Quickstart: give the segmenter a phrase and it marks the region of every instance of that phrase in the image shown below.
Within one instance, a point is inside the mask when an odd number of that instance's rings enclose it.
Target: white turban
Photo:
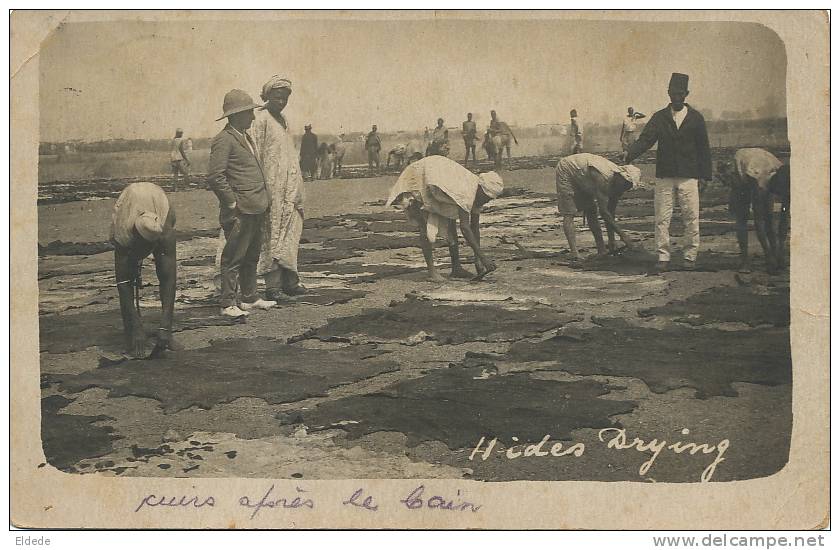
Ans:
[[[633,187],[638,186],[641,181],[641,170],[637,167],[633,165],[624,165],[619,167],[618,172],[623,178],[631,183]]]
[[[155,242],[160,239],[163,233],[163,227],[158,215],[150,212],[144,212],[135,219],[135,227],[140,235],[146,240],[150,242]]]
[[[502,179],[500,175],[493,171],[479,174],[479,185],[485,194],[492,199],[496,198],[500,195],[504,188]]]
[[[283,88],[287,88],[291,91],[291,81],[278,75],[274,75],[263,85],[260,97],[265,101],[268,101],[268,96],[270,91],[274,89]]]

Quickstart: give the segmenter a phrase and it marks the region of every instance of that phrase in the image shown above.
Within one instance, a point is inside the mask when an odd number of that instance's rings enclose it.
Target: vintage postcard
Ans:
[[[18,11],[11,14],[11,378],[12,522],[21,528],[814,529],[828,523],[829,279],[829,21],[820,11],[526,12],[310,12]]]

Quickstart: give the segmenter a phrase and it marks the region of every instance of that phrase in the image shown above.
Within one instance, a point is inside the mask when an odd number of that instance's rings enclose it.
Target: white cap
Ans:
[[[622,177],[628,181],[635,187],[639,185],[641,181],[641,170],[634,165],[627,165],[619,166],[619,173]]]
[[[493,171],[479,174],[479,185],[485,194],[492,199],[496,198],[500,195],[504,188],[502,179],[500,175]]]
[[[163,233],[163,227],[158,216],[150,212],[144,212],[135,219],[135,227],[140,235],[147,241],[154,242],[160,239]]]

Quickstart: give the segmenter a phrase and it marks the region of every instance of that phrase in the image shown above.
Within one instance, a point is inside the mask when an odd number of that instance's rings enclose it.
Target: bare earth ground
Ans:
[[[746,479],[772,475],[787,463],[791,423],[791,369],[787,275],[768,277],[757,254],[751,275],[736,275],[737,243],[726,209],[726,190],[712,186],[703,197],[701,254],[697,271],[645,275],[651,258],[637,253],[571,267],[552,198],[553,170],[538,168],[503,172],[510,195],[492,202],[482,220],[482,243],[500,267],[484,281],[426,282],[416,235],[400,214],[380,205],[396,176],[307,183],[307,215],[300,261],[303,280],[314,292],[250,316],[246,323],[229,323],[218,318],[213,281],[218,209],[215,197],[204,189],[171,193],[180,233],[176,340],[186,349],[156,360],[124,360],[112,255],[106,244],[113,198],[39,205],[39,262],[43,444],[48,462],[63,471],[114,476],[325,478],[434,478],[688,482]],[[648,251],[653,251],[652,190],[638,188],[619,204],[619,217]],[[144,267],[143,315],[152,330],[158,316],[157,284],[150,258]],[[590,234],[579,227],[579,239],[589,255],[595,251]],[[661,441],[707,444],[654,450]],[[623,432],[628,448],[639,437],[635,449],[615,448]],[[449,258],[442,245],[435,254],[442,266]],[[645,181],[650,181],[653,167],[644,165]],[[672,234],[682,234],[677,214]],[[525,447],[549,438],[541,447]]]

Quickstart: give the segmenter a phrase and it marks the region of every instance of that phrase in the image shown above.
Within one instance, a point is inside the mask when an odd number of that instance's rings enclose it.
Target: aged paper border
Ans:
[[[11,244],[11,387],[11,521],[18,527],[65,528],[383,528],[576,529],[810,529],[827,525],[829,505],[829,104],[829,16],[823,12],[740,11],[486,12],[172,12],[154,11],[132,12],[18,12],[11,14],[11,141],[10,194]],[[418,485],[418,480],[302,481],[317,503],[315,510],[263,510],[253,522],[238,504],[240,495],[261,495],[273,482],[280,492],[294,491],[295,480],[187,478],[109,478],[66,474],[49,466],[37,468],[45,460],[40,445],[40,411],[37,258],[38,93],[40,44],[56,26],[70,22],[115,20],[254,19],[334,18],[375,19],[433,18],[634,20],[655,21],[736,21],[761,23],[778,33],[787,51],[787,110],[794,179],[791,220],[791,331],[793,365],[793,427],[789,465],[771,477],[745,481],[702,484],[654,484],[627,482],[483,482],[459,480],[428,480],[426,487],[454,493],[456,488],[483,507],[480,513],[461,514],[408,510],[403,506],[382,506],[376,515],[340,503],[362,484],[382,502],[396,503]],[[147,494],[215,496],[215,508],[133,511],[142,497]]]

